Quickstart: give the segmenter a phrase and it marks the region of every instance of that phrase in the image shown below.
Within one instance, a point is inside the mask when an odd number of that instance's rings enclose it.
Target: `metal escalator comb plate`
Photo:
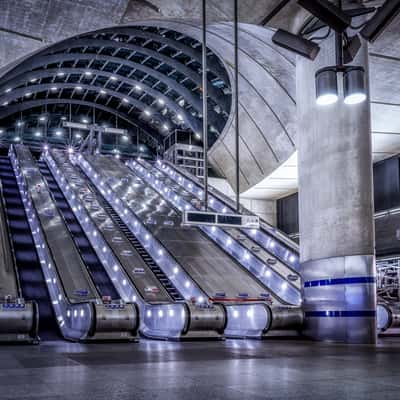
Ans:
[[[145,272],[144,268],[139,267],[135,267],[133,270],[133,273],[136,274],[145,274]]]

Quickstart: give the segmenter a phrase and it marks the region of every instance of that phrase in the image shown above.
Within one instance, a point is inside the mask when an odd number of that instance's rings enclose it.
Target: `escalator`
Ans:
[[[0,177],[2,185],[6,218],[7,218],[11,244],[15,258],[22,295],[25,300],[33,301],[37,304],[39,320],[38,322],[39,330],[39,336],[41,340],[53,340],[61,337],[52,308],[50,298],[30,230],[26,215],[11,162],[8,157],[0,157]]]
[[[278,296],[288,303],[299,305],[301,301],[301,294],[300,277],[297,271],[275,256],[271,251],[269,247],[268,251],[264,246],[260,246],[254,238],[257,234],[257,230],[235,229],[231,228],[217,227],[213,229],[205,228],[200,227],[209,237],[219,243],[221,247],[234,256],[243,265],[245,260],[241,259],[240,254],[246,252],[251,259],[248,269],[253,274]],[[128,162],[128,166],[137,174],[145,180],[167,200],[171,202],[175,207],[188,210],[198,210],[202,208],[197,196],[187,190],[193,189],[193,183],[187,182],[180,176],[174,179],[162,169],[159,169],[142,160]],[[233,249],[233,243],[237,243],[237,247],[241,249],[238,253],[234,254]],[[222,213],[228,212],[226,206]],[[260,271],[264,272],[262,275]]]
[[[109,340],[135,340],[138,324],[138,315],[135,305],[118,301],[114,302],[101,297],[100,290],[104,290],[103,296],[116,295],[108,289],[107,282],[102,281],[105,276],[95,274],[99,290],[93,282],[78,247],[77,248],[60,211],[51,195],[46,182],[40,172],[37,163],[28,149],[21,145],[10,147],[10,159],[17,178],[17,184],[28,219],[29,226],[37,252],[41,269],[43,273],[58,327],[63,337],[69,340],[78,341]],[[82,249],[86,244],[82,242]]]
[[[168,252],[175,258],[182,268],[207,294],[209,301],[232,305],[255,304],[267,304],[266,300],[271,300],[274,304],[273,316],[271,326],[275,328],[300,326],[302,319],[302,311],[297,307],[291,307],[282,299],[269,292],[261,282],[253,277],[250,273],[196,228],[182,227],[179,213],[172,207],[142,179],[136,177],[122,164],[114,158],[102,156],[86,156],[81,158],[80,164],[87,174],[98,188],[107,187],[114,197],[110,194],[111,203],[117,211],[119,201],[133,212],[134,216],[139,219]],[[232,315],[234,319],[242,315],[240,311],[236,310]],[[247,318],[253,317],[253,312],[247,312]],[[243,321],[242,330],[247,321]],[[123,212],[118,212],[123,219]]]
[[[147,337],[158,338],[177,339],[181,340],[188,339],[221,338],[226,319],[224,307],[219,305],[213,306],[199,305],[184,301],[183,296],[159,266],[160,259],[165,263],[165,256],[157,249],[149,248],[147,244],[142,244],[136,235],[131,232],[119,216],[96,188],[90,182],[80,169],[69,160],[72,156],[62,151],[51,150],[44,153],[43,158],[75,216],[87,234],[87,238],[94,247],[94,250],[107,259],[104,266],[123,299],[129,299],[133,298],[139,307],[141,319],[140,332]]]

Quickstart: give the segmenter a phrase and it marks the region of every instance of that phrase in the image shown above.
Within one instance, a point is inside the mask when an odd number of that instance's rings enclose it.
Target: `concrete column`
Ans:
[[[332,34],[321,46],[321,52],[314,62],[298,57],[296,70],[298,122],[299,196],[301,270],[304,287],[304,305],[306,320],[304,333],[313,339],[361,343],[376,343],[376,293],[375,274],[371,134],[369,93],[367,102],[356,105],[344,105],[342,78],[338,81],[340,96],[338,103],[328,106],[317,106],[315,98],[315,72],[320,68],[335,64],[334,38]],[[364,44],[353,64],[365,67],[368,84],[368,45]]]

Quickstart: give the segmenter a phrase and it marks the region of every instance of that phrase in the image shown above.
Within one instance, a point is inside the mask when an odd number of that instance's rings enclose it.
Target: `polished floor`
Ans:
[[[269,340],[264,342],[242,341],[175,343],[143,340],[136,344],[95,344],[87,345],[59,342],[49,342],[36,346],[0,346],[0,399],[22,400],[26,399],[133,400],[149,399],[156,400],[204,399],[209,400],[286,399],[336,399],[384,400],[400,398],[400,338],[382,340],[377,347],[319,344],[302,341]]]

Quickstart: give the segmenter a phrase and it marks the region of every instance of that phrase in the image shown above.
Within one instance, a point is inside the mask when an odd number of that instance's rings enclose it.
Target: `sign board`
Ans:
[[[251,229],[259,229],[260,225],[259,218],[258,216],[249,215],[233,214],[219,213],[200,211],[185,211],[183,214],[183,225],[205,225],[212,226],[229,227],[233,227]]]

